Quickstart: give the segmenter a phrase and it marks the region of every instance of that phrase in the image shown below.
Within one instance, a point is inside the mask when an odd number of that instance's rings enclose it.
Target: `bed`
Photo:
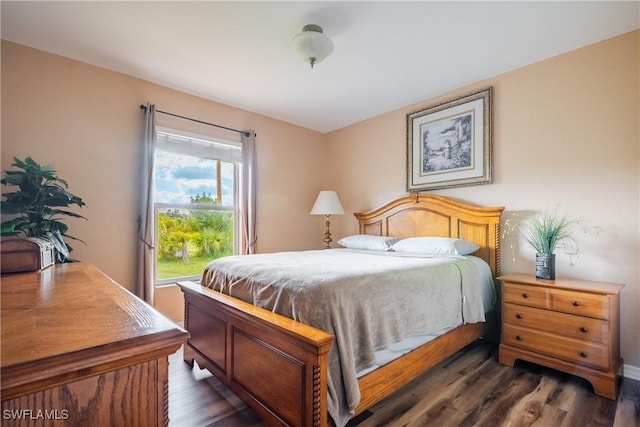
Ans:
[[[328,367],[333,357],[330,351],[335,344],[333,334],[192,282],[180,282],[185,299],[185,327],[191,335],[184,352],[184,359],[191,364],[196,361],[224,383],[245,402],[269,425],[302,426],[326,426],[333,422],[328,414],[330,400]],[[500,273],[499,230],[502,207],[481,207],[438,196],[410,193],[371,211],[355,214],[359,224],[359,233],[377,236],[394,236],[400,239],[425,236],[460,238],[475,244],[480,248],[473,255],[485,261],[494,277]],[[466,322],[389,362],[358,376],[357,381],[359,400],[351,415],[357,415],[473,341],[488,335],[494,322],[489,321],[474,323]]]

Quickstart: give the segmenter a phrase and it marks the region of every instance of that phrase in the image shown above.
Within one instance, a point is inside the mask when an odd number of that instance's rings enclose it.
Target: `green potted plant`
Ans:
[[[81,207],[85,205],[81,198],[70,193],[67,182],[56,175],[56,171],[50,166],[42,166],[29,157],[23,161],[14,157],[13,166],[19,170],[4,171],[5,176],[0,181],[4,186],[17,187],[16,191],[2,193],[5,199],[0,202],[1,215],[14,215],[13,219],[1,222],[1,236],[12,236],[37,237],[49,239],[56,249],[56,263],[73,261],[68,257],[73,248],[65,242],[64,238],[85,242],[67,234],[68,227],[62,220],[67,217],[87,219],[85,217],[65,208],[74,205]]]
[[[588,232],[579,220],[562,213],[557,208],[552,210],[546,210],[540,214],[532,216],[521,222],[515,220],[515,216],[505,221],[503,237],[517,230],[523,238],[536,252],[536,278],[555,280],[555,253],[558,249],[571,256],[579,256],[580,249],[574,237],[575,227],[580,227],[584,232]]]

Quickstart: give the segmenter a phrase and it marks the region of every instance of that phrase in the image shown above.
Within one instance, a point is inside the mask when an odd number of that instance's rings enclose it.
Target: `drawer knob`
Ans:
[[[581,357],[586,358],[588,357],[588,354],[585,352],[581,352],[580,355]]]
[[[521,341],[523,340],[522,336],[518,335],[516,335],[516,340]]]
[[[526,299],[530,296],[529,295],[528,293],[522,293],[522,297]]]
[[[581,328],[580,326],[580,331],[584,333],[587,333],[588,332],[588,328],[583,326]]]
[[[523,316],[520,314],[518,313],[514,316],[518,319],[522,319]]]
[[[572,303],[571,304],[575,307],[577,307],[581,304],[577,301],[572,301]]]

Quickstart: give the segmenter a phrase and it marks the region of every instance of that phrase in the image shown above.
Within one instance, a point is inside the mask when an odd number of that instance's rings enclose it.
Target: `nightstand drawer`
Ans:
[[[609,319],[610,313],[609,298],[605,295],[598,295],[592,294],[558,290],[550,290],[550,299],[551,303],[550,308],[557,311],[602,319]]]
[[[559,278],[555,280],[541,280],[532,275],[515,273],[498,277],[502,284],[502,340],[499,352],[499,363],[511,366],[519,359],[543,365],[585,378],[592,383],[595,394],[616,400],[618,391],[618,381],[623,360],[620,356],[620,292],[625,288],[623,284],[590,281],[567,278]]]
[[[534,307],[545,308],[549,308],[548,296],[547,292],[544,288],[508,283],[503,283],[503,298],[504,302],[519,304]]]
[[[573,339],[550,333],[522,328],[508,324],[503,324],[503,343],[560,359],[573,363],[605,371],[610,369],[610,364],[607,346],[596,344],[592,344],[582,341]]]
[[[503,322],[529,329],[533,329],[548,332],[586,341],[604,344],[609,344],[610,339],[608,331],[608,322],[601,320],[588,317],[584,317],[534,308],[509,303],[505,303],[503,310]]]

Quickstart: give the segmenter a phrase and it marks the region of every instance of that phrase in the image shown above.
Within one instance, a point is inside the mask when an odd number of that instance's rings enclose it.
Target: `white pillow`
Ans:
[[[397,252],[408,252],[420,254],[435,255],[451,254],[464,255],[468,255],[475,252],[480,248],[477,244],[461,239],[437,237],[416,237],[403,239],[393,244],[391,250]]]
[[[339,240],[337,243],[346,248],[355,249],[390,251],[391,246],[399,240],[394,237],[370,235],[359,234],[345,237]]]

